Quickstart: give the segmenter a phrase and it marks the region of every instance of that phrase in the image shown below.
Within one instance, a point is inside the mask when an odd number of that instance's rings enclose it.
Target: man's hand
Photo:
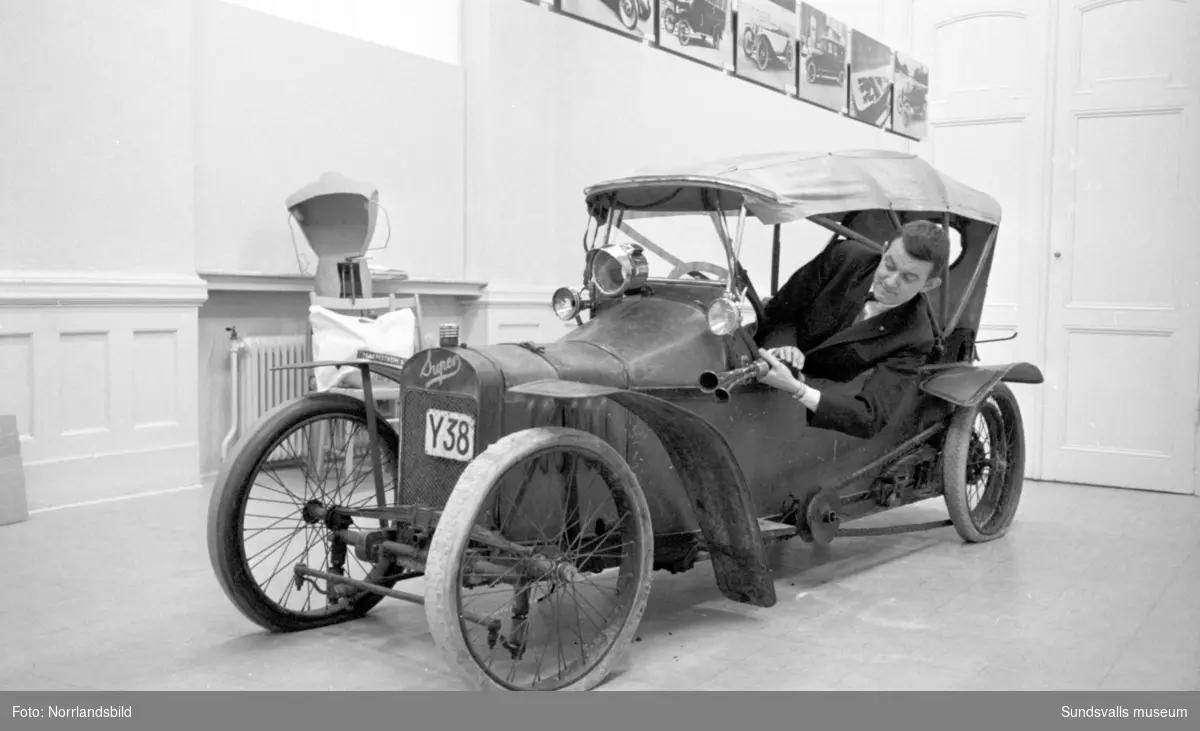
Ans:
[[[768,352],[777,359],[789,365],[798,373],[802,371],[805,361],[805,357],[798,347],[791,346],[771,348]]]
[[[802,382],[797,379],[783,362],[775,357],[772,353],[775,349],[769,350],[759,350],[759,356],[770,365],[770,370],[758,379],[762,383],[790,394],[799,393],[804,387]]]

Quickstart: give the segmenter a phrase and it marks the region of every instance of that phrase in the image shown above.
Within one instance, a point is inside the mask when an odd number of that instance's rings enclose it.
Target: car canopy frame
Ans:
[[[838,236],[855,239],[881,251],[885,243],[854,229],[854,221],[865,213],[876,212],[888,216],[896,233],[902,224],[919,219],[936,220],[959,233],[961,252],[951,263],[942,286],[925,296],[941,339],[949,338],[957,327],[977,333],[1002,212],[996,199],[947,175],[912,153],[871,149],[830,152],[788,152],[753,154],[661,169],[642,170],[593,184],[584,191],[589,214],[601,225],[616,211],[651,212],[662,215],[738,213],[737,236],[723,238],[729,258],[735,263],[741,244],[742,223],[747,214],[775,228],[772,261],[772,294],[777,288],[781,225],[810,219]]]

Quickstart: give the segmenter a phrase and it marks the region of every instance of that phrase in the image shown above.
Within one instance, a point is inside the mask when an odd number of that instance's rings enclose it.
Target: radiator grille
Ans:
[[[426,411],[431,408],[467,414],[477,419],[476,452],[479,448],[478,411],[476,400],[466,396],[416,389],[407,389],[404,396],[402,411],[401,450],[401,504],[419,504],[439,508],[443,507],[467,463],[442,458],[426,456],[424,447]]]

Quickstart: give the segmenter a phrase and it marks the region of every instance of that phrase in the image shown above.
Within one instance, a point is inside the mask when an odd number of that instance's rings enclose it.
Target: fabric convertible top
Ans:
[[[786,223],[815,216],[874,209],[921,212],[946,212],[995,225],[1001,221],[1001,208],[995,199],[944,174],[913,154],[881,150],[855,150],[829,153],[791,152],[750,155],[664,169],[640,171],[594,185],[584,190],[589,206],[612,194],[615,206],[662,213],[700,212],[705,210],[703,191],[719,192],[721,209],[736,211],[745,200],[748,212],[767,225]]]

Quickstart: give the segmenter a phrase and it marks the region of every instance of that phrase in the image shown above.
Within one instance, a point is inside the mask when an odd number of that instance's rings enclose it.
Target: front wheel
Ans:
[[[427,625],[449,666],[475,690],[589,690],[603,681],[633,638],[649,597],[653,557],[653,536],[649,508],[634,473],[611,445],[592,434],[567,427],[531,428],[500,439],[465,468],[440,517],[431,542],[425,571]],[[500,627],[486,628],[478,619],[499,620]]]
[[[618,11],[620,20],[623,26],[630,30],[635,29],[637,25],[639,16],[638,0],[618,0]]]
[[[282,405],[267,414],[227,460],[213,487],[208,514],[208,545],[211,564],[224,593],[247,618],[269,631],[284,632],[312,629],[363,616],[384,598],[379,594],[312,577],[296,578],[297,564],[390,588],[400,577],[389,559],[367,565],[335,540],[333,528],[325,518],[334,508],[382,507],[376,497],[364,402],[346,394],[316,393]],[[395,490],[398,443],[397,433],[381,418],[375,423],[387,494]]]
[[[1025,463],[1025,448],[1022,415],[1015,396],[1006,384],[1000,382],[982,403],[971,409],[959,409],[953,416],[946,437],[943,456],[944,499],[955,529],[964,541],[976,543],[994,540],[1004,535],[1014,519],[1021,497]]]

